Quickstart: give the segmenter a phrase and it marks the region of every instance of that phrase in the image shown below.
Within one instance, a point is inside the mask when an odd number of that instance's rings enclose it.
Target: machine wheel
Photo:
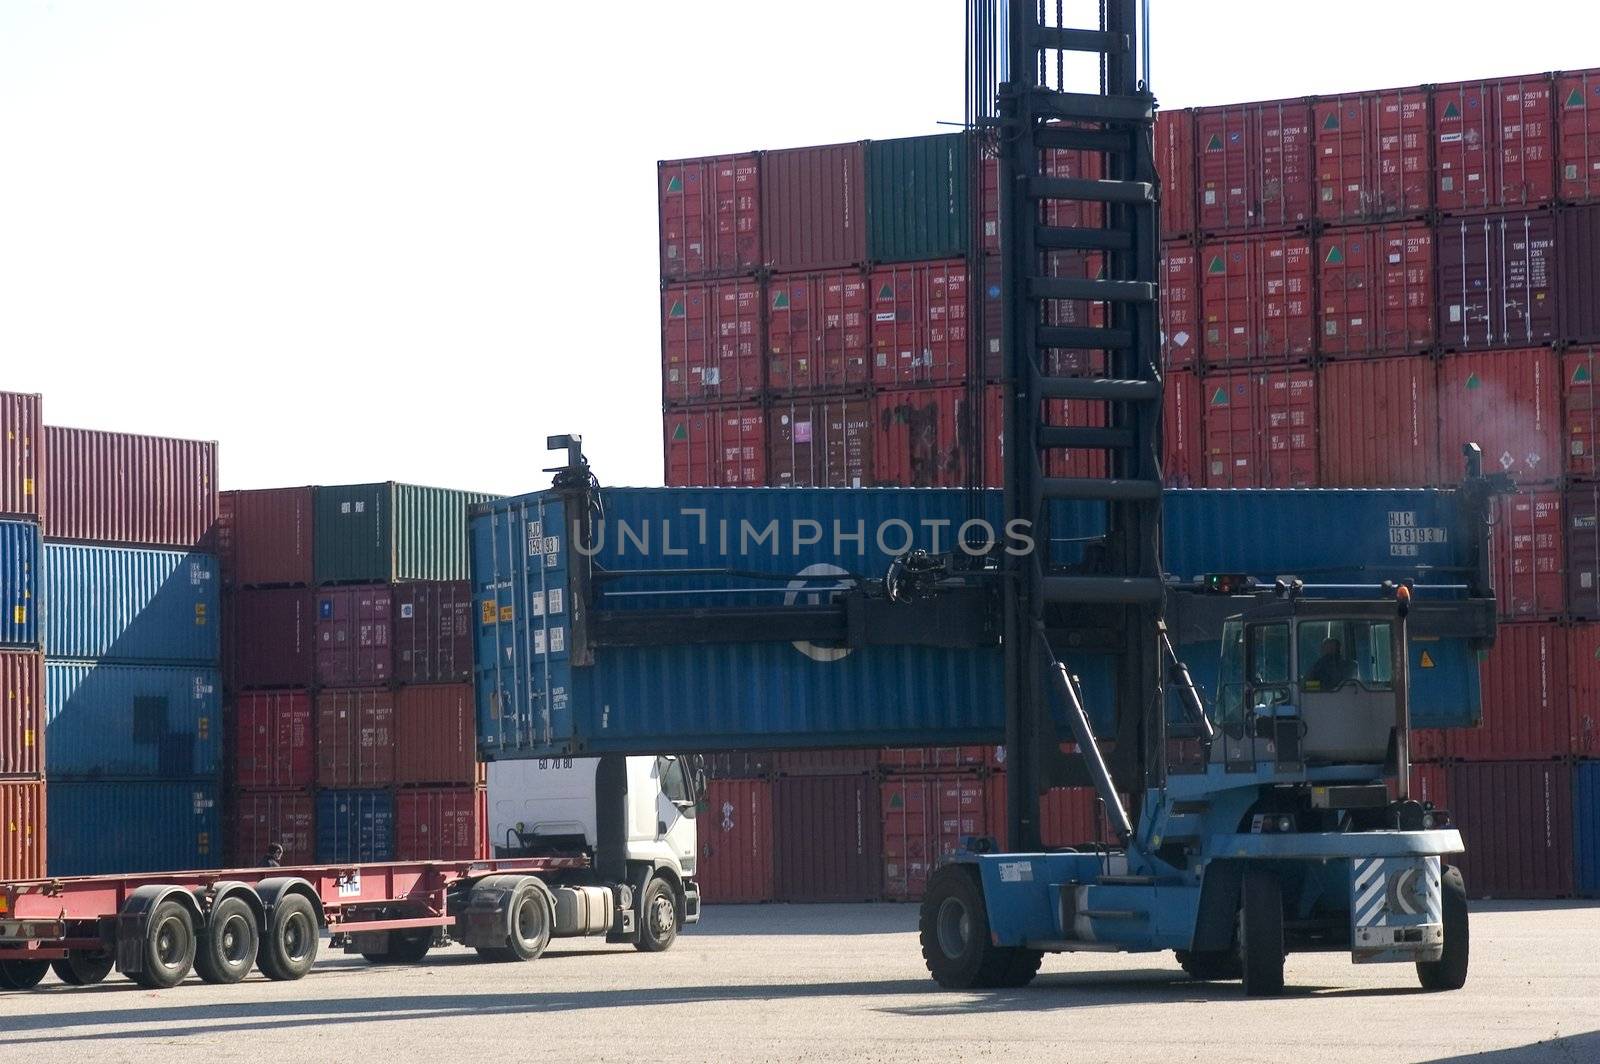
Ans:
[[[259,947],[260,933],[254,913],[249,904],[239,897],[226,897],[212,909],[207,923],[200,936],[195,958],[195,970],[204,982],[215,984],[231,984],[243,980],[255,965]]]
[[[476,948],[483,959],[499,962],[526,961],[537,959],[549,944],[553,923],[553,913],[546,893],[536,879],[528,876],[518,884],[505,907],[509,925],[507,944],[503,946]]]
[[[1223,981],[1240,979],[1243,973],[1239,955],[1236,951],[1210,951],[1194,952],[1179,950],[1175,956],[1183,970],[1194,979],[1200,981]]]
[[[374,964],[405,964],[418,963],[424,959],[434,944],[435,934],[432,928],[387,931],[387,951],[381,954],[362,954],[367,961]]]
[[[1416,966],[1420,983],[1427,990],[1440,991],[1461,989],[1466,982],[1469,964],[1469,919],[1464,880],[1458,868],[1449,866],[1444,869],[1441,880],[1444,948],[1440,960],[1433,962],[1418,962]]]
[[[51,965],[49,961],[41,960],[14,960],[0,961],[0,988],[16,990],[30,990],[36,987],[50,969]]]
[[[114,968],[115,960],[113,954],[74,950],[69,952],[67,957],[53,961],[50,966],[59,979],[68,985],[81,986],[95,985],[105,980]]]
[[[651,880],[642,894],[639,910],[639,931],[634,948],[644,952],[661,952],[670,948],[676,940],[679,928],[677,899],[673,887],[666,879],[658,877]]]
[[[175,900],[160,902],[150,913],[142,943],[142,964],[133,977],[136,982],[147,989],[168,989],[181,983],[194,967],[197,948],[197,938],[192,914],[184,904]]]
[[[272,911],[259,943],[257,964],[262,973],[272,980],[283,981],[297,980],[308,974],[315,961],[320,944],[318,923],[314,907],[302,894],[291,894],[282,897]]]
[[[1037,972],[1043,954],[1036,950],[996,947],[992,944],[983,895],[975,870],[966,865],[951,864],[938,869],[931,878],[920,909],[920,940],[925,964],[936,982],[947,989],[1012,988],[1026,985]]]
[[[1240,922],[1239,949],[1245,993],[1250,996],[1270,996],[1283,991],[1285,955],[1282,894],[1277,877],[1269,872],[1247,871],[1243,877]]]

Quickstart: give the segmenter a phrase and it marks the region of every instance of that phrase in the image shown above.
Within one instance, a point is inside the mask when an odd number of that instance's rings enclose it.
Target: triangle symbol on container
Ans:
[[[1336,244],[1331,247],[1325,261],[1326,264],[1342,264],[1344,261],[1344,256],[1341,247]]]
[[[1584,101],[1582,93],[1578,88],[1574,88],[1568,98],[1566,102],[1565,106],[1571,108],[1580,108],[1584,106]]]
[[[683,188],[683,184],[680,176],[675,175],[669,179],[666,191],[670,193],[682,192]]]
[[[687,438],[686,426],[681,422],[675,424],[673,431],[673,440],[677,442],[685,441]]]
[[[1206,151],[1215,151],[1222,150],[1223,146],[1222,140],[1219,134],[1214,133],[1207,145]]]
[[[686,308],[682,299],[674,301],[669,311],[669,317],[677,318],[684,317],[686,313]]]
[[[780,290],[774,294],[773,309],[787,309],[790,305],[790,299],[788,293],[784,290]]]
[[[877,299],[894,299],[894,292],[892,284],[886,282],[881,287],[877,295]]]
[[[890,807],[893,809],[903,808],[905,801],[903,793],[895,793],[890,800]]]
[[[1213,274],[1221,274],[1226,272],[1226,266],[1222,256],[1218,255],[1213,257],[1208,266],[1208,273]]]
[[[1228,405],[1228,400],[1226,388],[1218,387],[1211,398],[1210,406]]]
[[[1459,109],[1455,103],[1451,101],[1447,106],[1443,117],[1449,119],[1460,118],[1461,114]]]
[[[1102,264],[1096,276],[1095,280],[1107,280],[1107,275],[1106,268]]]
[[[1341,127],[1337,111],[1329,113],[1322,126],[1323,130],[1337,130]]]
[[[1476,373],[1471,373],[1468,377],[1465,383],[1465,387],[1469,390],[1475,390],[1481,387],[1481,381],[1479,377]]]
[[[1429,652],[1425,650],[1421,652],[1420,663],[1420,668],[1429,669],[1436,667],[1434,661]]]
[[[1589,368],[1586,364],[1581,364],[1576,367],[1571,379],[1571,383],[1585,383],[1590,381],[1591,375]]]

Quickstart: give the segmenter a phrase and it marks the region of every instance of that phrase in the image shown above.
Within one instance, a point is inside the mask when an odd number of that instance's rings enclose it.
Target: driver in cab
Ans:
[[[1333,691],[1354,677],[1354,662],[1343,656],[1341,642],[1335,638],[1327,638],[1321,643],[1320,656],[1305,675],[1303,682],[1304,689],[1310,691]]]

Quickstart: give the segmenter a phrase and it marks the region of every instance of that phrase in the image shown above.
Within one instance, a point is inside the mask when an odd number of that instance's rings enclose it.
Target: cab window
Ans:
[[[1300,687],[1306,692],[1331,692],[1352,684],[1368,690],[1390,689],[1392,682],[1392,664],[1390,654],[1391,627],[1388,621],[1329,620],[1303,622],[1298,626],[1297,641]]]
[[[666,797],[676,805],[682,806],[690,803],[691,799],[687,778],[681,761],[676,758],[663,758],[658,761],[658,769],[661,786]]]
[[[1253,686],[1285,684],[1289,682],[1289,647],[1288,628],[1286,624],[1253,625],[1248,630],[1247,670],[1249,681]]]

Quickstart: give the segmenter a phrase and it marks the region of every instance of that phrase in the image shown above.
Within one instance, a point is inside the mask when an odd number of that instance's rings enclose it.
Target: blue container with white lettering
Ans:
[[[50,543],[44,547],[44,646],[50,657],[134,662],[213,663],[219,658],[219,583],[216,557],[194,552],[101,547]]]
[[[35,647],[39,645],[39,579],[41,540],[39,526],[32,521],[0,521],[0,646],[19,647]]]
[[[46,761],[49,780],[104,777],[175,779],[214,776],[220,767],[222,686],[219,671],[209,666],[136,665],[47,659],[45,670],[46,706]]]
[[[385,790],[323,790],[317,794],[316,811],[317,861],[321,863],[389,862],[394,859],[394,803],[392,794]]]
[[[216,783],[211,780],[163,781],[50,781],[47,788],[47,869],[52,876],[120,874],[214,868],[220,865],[220,813]]]

